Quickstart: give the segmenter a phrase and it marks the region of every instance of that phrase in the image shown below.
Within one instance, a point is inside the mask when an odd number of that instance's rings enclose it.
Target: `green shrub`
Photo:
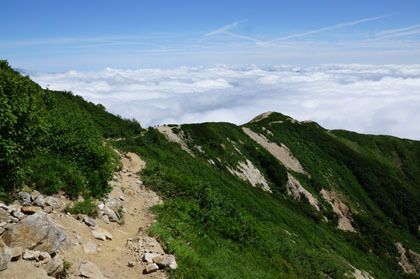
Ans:
[[[70,212],[72,214],[84,214],[89,216],[94,217],[97,215],[98,209],[96,204],[89,198],[81,202],[77,201],[72,205],[68,205],[65,210],[66,212]]]

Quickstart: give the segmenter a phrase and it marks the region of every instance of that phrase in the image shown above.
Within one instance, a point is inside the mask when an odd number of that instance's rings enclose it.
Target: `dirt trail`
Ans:
[[[92,229],[78,220],[70,216],[58,213],[52,216],[57,223],[64,227],[69,236],[69,240],[67,244],[67,248],[63,248],[62,252],[66,261],[72,263],[70,270],[70,278],[80,278],[79,266],[85,260],[90,261],[97,265],[105,278],[154,278],[159,279],[167,277],[163,271],[159,271],[149,274],[142,274],[146,264],[142,262],[140,258],[143,252],[150,249],[139,248],[143,251],[135,251],[132,246],[126,244],[132,239],[142,241],[147,238],[148,227],[155,222],[155,218],[148,208],[162,202],[157,194],[145,188],[137,174],[146,164],[140,157],[133,153],[127,153],[126,157],[122,157],[123,169],[118,175],[114,176],[114,186],[112,191],[109,195],[109,199],[117,199],[122,202],[122,205],[126,212],[123,214],[125,223],[121,225],[111,222],[107,224],[102,219],[96,218],[97,225],[112,234],[112,240],[108,240],[104,241],[95,239],[92,235]],[[97,251],[91,254],[85,251],[85,247],[96,245]],[[158,245],[154,247],[152,252],[158,252],[163,253],[162,248]],[[134,263],[134,267],[128,267],[129,263]]]

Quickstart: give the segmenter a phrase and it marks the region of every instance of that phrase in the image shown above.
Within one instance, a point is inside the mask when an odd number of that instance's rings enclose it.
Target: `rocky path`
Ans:
[[[96,219],[97,227],[104,229],[112,235],[112,240],[102,240],[96,239],[91,235],[94,230],[74,218],[54,218],[56,222],[67,228],[72,228],[69,233],[72,243],[70,243],[71,248],[63,249],[63,255],[66,260],[72,263],[70,270],[70,278],[79,278],[81,265],[86,261],[94,263],[105,278],[166,278],[164,272],[160,270],[147,274],[143,274],[148,263],[143,261],[145,253],[152,252],[159,254],[165,254],[156,240],[147,236],[148,229],[155,220],[149,209],[152,206],[163,202],[155,193],[143,187],[140,177],[136,174],[145,167],[145,163],[135,153],[127,153],[126,155],[120,154],[124,169],[114,176],[113,189],[105,203],[111,208],[118,207],[124,212],[121,225],[115,222],[108,222],[106,218]]]
[[[63,261],[72,264],[68,270],[68,278],[116,279],[121,278],[146,278],[163,279],[167,278],[163,268],[178,268],[174,256],[166,254],[156,239],[148,236],[148,230],[155,221],[155,217],[150,211],[150,207],[163,202],[156,193],[144,187],[138,174],[146,165],[140,157],[133,153],[123,154],[117,151],[121,158],[122,170],[114,174],[113,179],[110,183],[113,187],[112,192],[102,201],[98,202],[98,215],[93,218],[87,216],[66,214],[63,210],[71,202],[63,196],[45,197],[35,191],[31,194],[20,192],[21,199],[9,206],[0,203],[0,278],[31,278],[35,279],[54,278],[63,267]],[[33,240],[37,238],[47,240],[46,244],[33,245]]]

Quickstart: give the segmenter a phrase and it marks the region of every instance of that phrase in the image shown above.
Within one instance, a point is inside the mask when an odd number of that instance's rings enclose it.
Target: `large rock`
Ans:
[[[85,261],[80,265],[79,270],[82,276],[85,277],[95,279],[104,279],[104,277],[97,266],[93,263],[88,261]]]
[[[67,238],[66,234],[61,228],[57,226],[47,214],[41,211],[27,217],[17,224],[5,232],[2,236],[3,241],[10,247],[14,247],[19,246],[25,249],[33,249],[50,253],[50,254],[56,251]]]
[[[8,247],[7,247],[5,243],[0,239],[0,271],[7,269],[7,267],[12,258],[11,249]]]

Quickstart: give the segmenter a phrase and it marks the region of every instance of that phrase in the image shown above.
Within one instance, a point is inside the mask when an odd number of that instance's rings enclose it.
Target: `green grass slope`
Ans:
[[[136,152],[148,163],[141,176],[147,186],[159,192],[165,199],[165,204],[155,208],[159,222],[150,230],[163,241],[169,251],[176,254],[180,265],[179,269],[171,272],[171,278],[353,278],[354,267],[367,272],[374,278],[419,278],[414,275],[405,274],[399,264],[400,255],[394,243],[402,242],[404,247],[420,252],[418,227],[419,223],[419,142],[383,136],[361,135],[344,131],[327,131],[315,123],[300,123],[280,114],[274,113],[266,118],[243,125],[267,138],[271,142],[286,145],[309,175],[300,174],[287,169],[282,163],[244,133],[242,128],[228,123],[209,123],[172,126],[172,131],[183,139],[191,154],[184,151],[178,143],[171,142],[156,129],[150,128],[141,136],[114,143],[121,148]],[[319,192],[323,189],[340,193],[351,210],[353,226],[358,232],[348,232],[337,229],[338,217]],[[272,191],[268,193],[233,174],[229,170],[237,169],[240,162],[250,161],[266,179]],[[304,198],[296,200],[287,194],[287,172],[298,178],[299,182],[321,203],[319,212]]]

